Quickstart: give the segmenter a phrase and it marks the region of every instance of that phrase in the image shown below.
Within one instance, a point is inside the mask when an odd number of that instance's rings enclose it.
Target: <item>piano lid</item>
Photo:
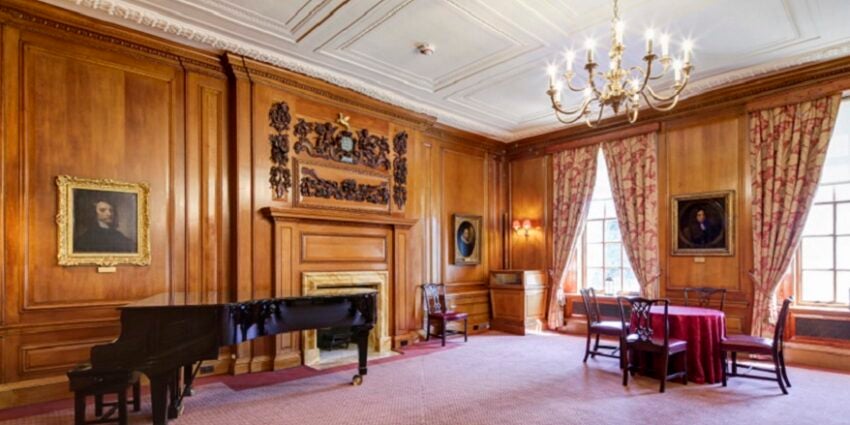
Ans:
[[[208,301],[224,298],[223,294],[215,292],[208,292],[205,297],[198,293],[191,293],[179,292],[172,293],[166,292],[162,292],[131,303],[118,308],[136,308],[153,307],[176,306],[203,306],[231,304],[235,302],[224,302]],[[348,295],[377,294],[377,290],[369,288],[335,288],[319,289],[316,293],[306,296],[299,296],[276,298],[279,299],[294,299],[336,297]],[[245,300],[244,302],[257,301],[255,300]]]

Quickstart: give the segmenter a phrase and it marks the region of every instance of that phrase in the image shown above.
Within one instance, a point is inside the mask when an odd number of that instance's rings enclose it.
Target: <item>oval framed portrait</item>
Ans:
[[[452,238],[454,241],[454,256],[456,265],[471,265],[480,264],[481,240],[481,216],[465,215],[455,214],[453,218],[454,225]]]
[[[734,191],[716,192],[673,196],[671,216],[672,220],[671,232],[672,236],[672,254],[682,256],[691,255],[695,256],[712,255],[733,255],[734,221],[733,210]]]

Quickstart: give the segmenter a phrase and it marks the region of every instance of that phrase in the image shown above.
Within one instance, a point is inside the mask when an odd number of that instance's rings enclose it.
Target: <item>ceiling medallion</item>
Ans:
[[[597,70],[599,64],[595,62],[594,48],[595,44],[594,40],[588,39],[585,45],[587,52],[585,68],[587,72],[587,80],[584,87],[577,87],[573,85],[575,52],[569,50],[564,54],[565,68],[563,80],[557,77],[557,65],[548,66],[549,86],[546,93],[549,97],[557,119],[564,124],[570,124],[583,119],[588,126],[596,127],[602,119],[604,109],[607,105],[617,116],[622,109],[630,124],[637,120],[642,97],[648,106],[659,111],[668,111],[673,109],[679,100],[679,96],[687,84],[692,70],[691,59],[693,43],[689,38],[682,41],[682,57],[671,57],[670,52],[670,36],[665,33],[660,34],[661,53],[660,57],[653,52],[654,30],[649,28],[646,32],[646,52],[644,57],[645,67],[634,66],[629,68],[623,67],[623,55],[626,49],[623,41],[624,23],[619,16],[618,0],[613,0],[612,36],[608,70],[604,72]],[[667,96],[659,95],[648,83],[660,79],[672,69],[674,77],[674,82]],[[561,103],[561,94],[565,85],[570,91],[583,93],[583,101],[573,108],[565,108]],[[656,61],[661,63],[661,72],[656,75],[651,74]]]

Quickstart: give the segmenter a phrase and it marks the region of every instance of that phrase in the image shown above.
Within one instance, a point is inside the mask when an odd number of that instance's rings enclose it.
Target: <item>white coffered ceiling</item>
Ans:
[[[48,3],[209,50],[227,50],[333,82],[399,106],[434,115],[440,122],[508,142],[559,128],[548,105],[544,67],[559,57],[566,47],[581,48],[585,39],[592,36],[607,46],[612,2],[599,0],[41,0]],[[644,30],[648,27],[669,31],[678,40],[688,35],[695,40],[694,73],[686,97],[729,83],[786,67],[850,54],[850,0],[621,0],[621,15],[626,23],[627,59],[636,65],[642,56]],[[423,41],[437,46],[432,56],[421,56],[415,46]]]

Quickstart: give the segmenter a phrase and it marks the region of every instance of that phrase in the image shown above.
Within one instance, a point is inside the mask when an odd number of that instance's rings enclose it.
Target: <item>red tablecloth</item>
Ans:
[[[669,310],[670,338],[678,339],[687,341],[688,376],[690,381],[697,383],[716,383],[721,382],[722,365],[719,346],[721,340],[726,334],[725,316],[723,312],[716,310],[696,307],[670,306]],[[663,333],[663,307],[655,306],[650,312],[654,334],[660,337]]]

